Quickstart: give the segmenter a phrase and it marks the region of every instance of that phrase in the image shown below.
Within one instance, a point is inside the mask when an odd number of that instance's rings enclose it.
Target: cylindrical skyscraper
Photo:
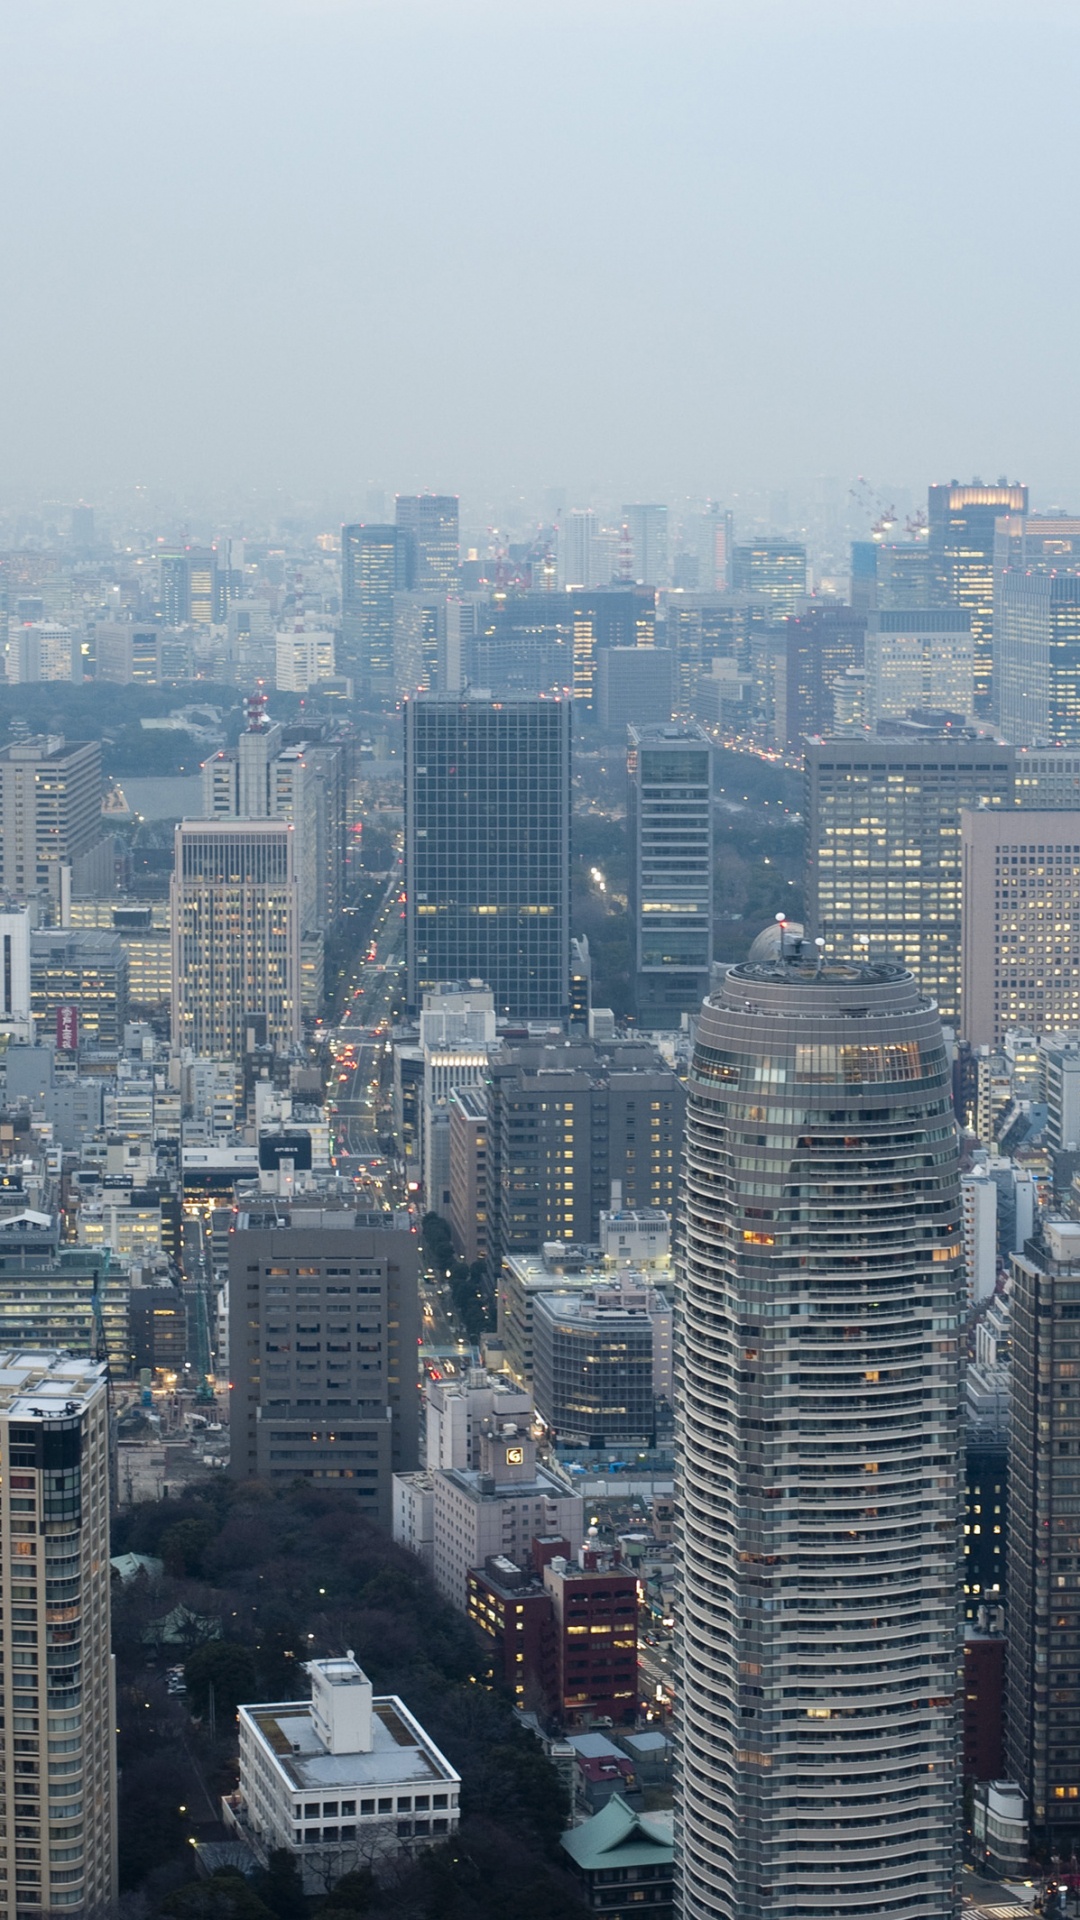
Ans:
[[[901,965],[810,959],[792,942],[791,952],[734,966],[701,1014],[689,1085],[680,1259],[677,1404],[682,1569],[680,1770],[675,1817],[683,1920],[947,1919],[957,1911],[960,1454],[957,1370],[961,1247],[957,1161],[947,1062],[938,1014]]]

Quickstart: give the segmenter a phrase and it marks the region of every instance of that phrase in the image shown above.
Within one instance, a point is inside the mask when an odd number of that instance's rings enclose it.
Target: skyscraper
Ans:
[[[603,583],[599,577],[601,571],[600,558],[596,548],[597,518],[592,508],[574,508],[562,517],[560,525],[559,554],[561,583],[567,587],[584,588]]]
[[[6,1486],[0,1525],[0,1596],[19,1653],[9,1652],[7,1713],[0,1734],[0,1765],[5,1801],[16,1816],[6,1878],[0,1885],[0,1912],[6,1920],[33,1920],[61,1909],[95,1920],[111,1911],[117,1896],[117,1838],[114,1671],[110,1648],[109,1419],[104,1363],[53,1352],[6,1352],[0,1362],[0,1439]]]
[[[734,967],[703,1009],[688,1087],[680,1322],[676,1339],[677,1500],[682,1562],[679,1630],[682,1710],[676,1820],[683,1920],[865,1919],[942,1920],[958,1911],[957,1842],[961,1787],[957,1687],[960,1470],[957,1353],[962,1268],[958,1180],[947,1060],[937,1013],[902,966],[780,955],[765,956]]]
[[[994,664],[994,552],[996,520],[1003,515],[1027,512],[1028,487],[1004,482],[987,487],[976,481],[969,485],[931,485],[928,491],[929,547],[939,589],[945,598],[970,613],[974,645],[976,713],[990,713]]]
[[[765,538],[750,543],[734,545],[731,584],[736,591],[759,593],[773,603],[777,618],[797,613],[799,600],[807,591],[807,550],[801,542],[780,538]]]
[[[827,952],[901,958],[949,1022],[959,1017],[962,872],[960,838],[960,808],[1008,807],[1013,801],[1013,750],[987,741],[954,738],[885,740],[837,738],[808,742],[805,754],[808,834],[807,917],[811,931],[824,937]]]
[[[101,742],[65,742],[62,737],[42,736],[16,742],[0,750],[0,889],[16,898],[36,894],[59,895],[60,868],[90,854],[102,839],[101,794]]]
[[[200,1055],[239,1060],[245,1052],[247,1032],[254,1019],[265,1026],[265,1041],[284,1052],[300,1039],[300,898],[295,866],[295,830],[289,822],[274,820],[183,821],[176,828],[170,915],[173,956],[172,1044]]]
[[[868,615],[865,642],[867,719],[872,728],[884,719],[902,719],[916,709],[938,709],[966,717],[972,715],[974,696],[974,658],[970,616],[960,608],[875,610]]]
[[[393,689],[394,594],[414,586],[414,567],[409,535],[402,527],[383,524],[355,524],[342,527],[342,666],[357,677],[364,694],[390,694]]]
[[[623,505],[622,517],[629,536],[634,581],[660,588],[670,585],[668,507],[654,502]]]
[[[569,1000],[570,702],[526,696],[497,699],[475,692],[462,696],[420,695],[405,702],[405,853],[408,1000],[416,1008],[425,989],[449,982],[479,981],[493,988],[496,1011],[527,1019],[562,1018]]]
[[[1077,1457],[1077,1323],[1080,1318],[1080,1225],[1049,1218],[1012,1260],[1011,1329],[1011,1399],[1008,1461],[1009,1537],[1006,1564],[1006,1767],[1028,1797],[1033,1840],[1066,1857],[1080,1845],[1080,1719],[1076,1673],[1080,1626],[1080,1584],[1076,1571],[1080,1540],[1080,1461]]]
[[[994,642],[996,699],[1001,731],[1010,742],[1019,746],[1080,747],[1080,559],[1055,567],[1009,567],[998,576],[995,609],[996,633]]]
[[[704,729],[693,723],[670,723],[628,727],[628,762],[629,906],[634,947],[635,1003],[638,1025],[647,1029],[677,1028],[683,1013],[696,1013],[709,987],[712,956],[713,845],[712,748]]]
[[[970,1045],[999,1047],[1010,1028],[1042,1034],[1080,1030],[1080,811],[997,810],[961,812],[962,878],[962,952],[961,1031]]]
[[[396,525],[408,538],[411,544],[413,578],[407,583],[426,593],[439,592],[446,594],[456,590],[459,583],[460,550],[459,539],[459,504],[458,497],[425,493],[420,495],[398,495],[396,501]]]

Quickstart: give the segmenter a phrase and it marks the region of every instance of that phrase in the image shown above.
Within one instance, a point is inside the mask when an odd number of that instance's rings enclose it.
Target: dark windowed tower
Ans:
[[[411,547],[407,534],[396,526],[355,524],[342,528],[342,637],[345,669],[355,674],[364,692],[390,694],[393,686],[394,595],[413,586]]]
[[[423,991],[445,982],[480,980],[493,989],[497,1011],[526,1019],[562,1019],[569,1003],[569,923],[570,701],[526,696],[498,700],[476,692],[465,696],[422,694],[406,702],[406,776],[405,805],[408,989],[409,1004],[418,1007]]]
[[[712,953],[712,755],[710,739],[695,722],[628,727],[628,822],[630,846],[630,915],[634,945],[635,1001],[639,1026],[651,1029],[678,1028],[683,1012],[696,1012],[709,988]]]
[[[928,490],[928,540],[938,587],[946,600],[965,609],[970,615],[975,654],[975,712],[990,713],[994,670],[994,556],[996,523],[1000,516],[1028,513],[1028,487],[1003,483],[987,486],[975,481],[969,485],[932,485]]]
[[[959,1910],[956,1849],[960,1808],[958,1617],[960,1463],[957,1355],[961,1289],[960,1207],[950,1076],[938,1013],[902,966],[780,956],[764,936],[703,1007],[688,1084],[676,1341],[677,1501],[682,1563],[679,1625],[682,1707],[676,1822],[683,1920],[945,1919]]]
[[[399,495],[396,500],[396,522],[398,530],[406,535],[410,543],[415,587],[424,592],[454,592],[459,584],[459,503],[457,497],[426,493],[417,496]]]

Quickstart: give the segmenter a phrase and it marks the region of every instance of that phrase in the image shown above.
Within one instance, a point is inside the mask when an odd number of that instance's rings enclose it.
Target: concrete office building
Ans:
[[[987,741],[946,739],[843,739],[807,742],[805,758],[808,835],[807,922],[810,932],[825,939],[827,953],[896,957],[911,969],[923,990],[934,997],[945,1021],[959,1019],[962,873],[960,816],[963,807],[1009,808],[1013,798],[1013,757],[1011,749]]]
[[[1001,731],[1010,742],[1021,747],[1076,748],[1080,745],[1080,571],[1023,570],[1010,566],[998,578],[995,608],[995,695]],[[1071,564],[1080,570],[1080,557]]]
[[[0,748],[0,890],[16,899],[38,894],[59,901],[61,867],[70,866],[76,871],[102,840],[102,783],[100,742],[66,742],[62,736],[39,736]]]
[[[566,1012],[569,989],[569,939],[570,705],[567,701],[525,697],[497,700],[478,692],[459,696],[419,695],[405,705],[405,857],[408,1000],[416,1008],[424,991],[448,981],[480,980],[492,989],[496,1012],[526,1019],[560,1019]]]
[[[665,647],[604,648],[597,657],[597,717],[600,730],[623,735],[628,725],[671,720],[674,695],[673,656]]]
[[[5,1495],[0,1521],[0,1597],[19,1650],[6,1655],[7,1709],[0,1735],[0,1766],[6,1803],[18,1811],[17,1846],[9,1845],[7,1876],[0,1884],[0,1912],[6,1920],[31,1920],[63,1910],[94,1920],[104,1920],[118,1898],[114,1672],[110,1641],[109,1493],[109,1421],[105,1364],[54,1352],[23,1349],[0,1356],[0,1448],[4,1462]]]
[[[530,1252],[556,1241],[597,1244],[602,1211],[609,1205],[613,1182],[619,1182],[626,1207],[674,1209],[685,1095],[682,1083],[653,1047],[644,1041],[561,1042],[506,1045],[490,1059],[487,1083],[488,1123],[485,1147],[487,1170],[487,1233],[489,1269],[497,1279],[504,1254]]]
[[[30,942],[31,926],[30,913],[25,909],[0,911],[0,1032],[10,1040],[26,1042],[32,1039]]]
[[[1080,1717],[1076,1710],[1075,1668],[1080,1622],[1080,1586],[1076,1579],[1080,1462],[1077,1458],[1077,1324],[1080,1319],[1080,1224],[1050,1218],[1012,1261],[1011,1326],[1011,1408],[1008,1461],[1009,1537],[1006,1571],[1006,1771],[1028,1797],[1033,1841],[1067,1859],[1080,1841]]]
[[[1047,1106],[1046,1143],[1053,1151],[1074,1151],[1080,1148],[1080,1040],[1061,1035],[1049,1037],[1040,1043],[1041,1095]]]
[[[841,604],[813,606],[802,613],[788,617],[784,623],[784,732],[776,736],[776,745],[799,751],[806,736],[834,732],[834,684],[850,669],[861,670],[864,664],[866,615],[853,608]]]
[[[962,967],[961,1022],[963,1036],[973,1045],[999,1046],[1008,1031],[1025,1028],[1040,1034],[1080,1030],[1080,813],[1024,809],[961,812],[962,896]]]
[[[293,1854],[307,1895],[322,1894],[341,1876],[457,1831],[461,1778],[397,1695],[374,1696],[372,1684],[351,1654],[306,1663],[312,1698],[239,1707],[239,1781],[237,1791],[221,1802],[225,1825],[252,1847],[263,1865],[278,1848]]]
[[[252,1023],[265,1028],[264,1042],[285,1053],[301,1039],[301,963],[300,887],[297,879],[294,826],[281,820],[225,820],[183,822],[177,826],[170,903],[172,954],[172,1044],[198,1056],[240,1060],[247,1048],[247,1035]]]
[[[533,1540],[549,1535],[561,1536],[575,1554],[583,1539],[584,1509],[580,1496],[567,1490],[565,1483],[536,1462],[536,1445],[527,1426],[507,1422],[481,1434],[479,1469],[452,1469],[433,1472],[433,1574],[437,1589],[463,1612],[468,1606],[468,1570],[483,1566],[489,1557],[502,1554],[520,1566],[527,1564]]]
[[[968,611],[950,608],[873,611],[867,618],[865,641],[867,721],[872,730],[883,720],[903,719],[915,710],[939,710],[966,717],[974,712],[974,646]]]
[[[775,1915],[932,1920],[957,1912],[960,1796],[958,1342],[962,1287],[958,1176],[949,1067],[937,1012],[900,965],[799,957],[737,964],[704,1008],[689,1079],[676,1387],[678,1528],[681,1540],[680,1659],[681,1764],[675,1797],[683,1920],[759,1920]]]
[[[455,1248],[460,1257],[469,1263],[486,1258],[487,1250],[487,1097],[483,1086],[454,1087],[447,1101],[448,1125],[449,1200],[448,1217]]]
[[[647,1289],[616,1284],[596,1284],[568,1294],[540,1292],[533,1301],[533,1386],[537,1413],[558,1445],[583,1447],[652,1446],[656,1435],[656,1398],[654,1392],[654,1319],[660,1315],[655,1299],[651,1313]],[[671,1314],[665,1314],[669,1339]]]
[[[416,1353],[419,1330],[417,1235],[405,1229],[358,1224],[355,1215],[297,1208],[281,1218],[241,1215],[229,1247],[229,1331],[233,1475],[286,1482],[299,1476],[335,1484],[356,1494],[366,1512],[387,1530],[391,1521],[391,1475],[416,1469],[418,1455]]]
[[[638,1024],[643,1030],[679,1027],[684,1013],[696,1013],[709,986],[712,960],[713,888],[713,829],[712,746],[703,728],[691,722],[629,726],[628,731],[628,827],[630,862],[629,906],[634,947],[635,1001]]]
[[[77,1009],[79,1043],[114,1050],[122,1045],[124,1026],[128,1016],[129,959],[117,934],[60,927],[35,931],[30,935],[31,1010],[41,1037],[55,1038],[58,1007],[73,1006]]]

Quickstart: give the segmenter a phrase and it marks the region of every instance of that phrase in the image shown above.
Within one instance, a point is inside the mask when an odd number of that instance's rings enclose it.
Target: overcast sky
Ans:
[[[361,509],[369,486],[536,493],[561,485],[569,497],[662,498],[792,484],[822,473],[923,487],[928,478],[1022,476],[1040,501],[1080,507],[1076,217],[1079,0],[906,0],[500,0],[9,0],[0,15],[4,161],[0,208],[0,493],[89,498],[136,483],[209,492],[275,487]]]

